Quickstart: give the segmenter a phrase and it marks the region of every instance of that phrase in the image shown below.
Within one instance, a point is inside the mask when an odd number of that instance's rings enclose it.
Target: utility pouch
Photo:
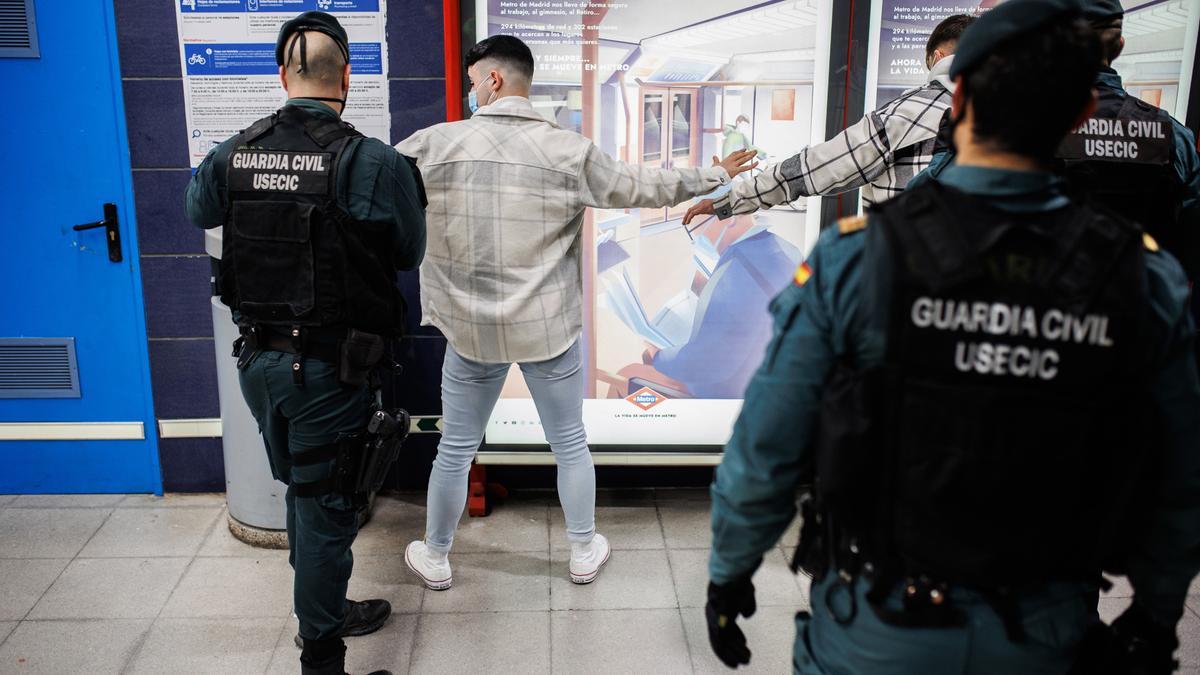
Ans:
[[[234,341],[232,356],[237,357],[236,367],[240,370],[244,370],[254,359],[260,351],[257,333],[253,327],[244,331],[242,335]]]
[[[380,362],[384,355],[385,342],[382,336],[353,329],[350,329],[341,344],[338,362],[339,380],[342,384],[357,386],[365,385],[369,381],[371,372]]]
[[[366,431],[339,436],[330,487],[333,491],[349,497],[359,504],[365,503],[369,496],[381,488],[388,472],[398,456],[401,447],[408,433],[410,422],[409,414],[401,408],[394,411],[378,410],[373,413]]]

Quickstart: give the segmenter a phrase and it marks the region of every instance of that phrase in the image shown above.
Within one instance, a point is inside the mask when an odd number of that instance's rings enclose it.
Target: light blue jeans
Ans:
[[[454,533],[466,503],[470,465],[483,438],[486,424],[499,397],[510,364],[480,363],[466,359],[448,346],[444,360],[442,378],[443,430],[428,486],[426,544],[432,551],[448,553],[452,545]],[[569,541],[589,543],[595,533],[595,473],[582,418],[584,377],[578,340],[562,355],[543,362],[519,364],[531,393],[558,468],[557,484]]]

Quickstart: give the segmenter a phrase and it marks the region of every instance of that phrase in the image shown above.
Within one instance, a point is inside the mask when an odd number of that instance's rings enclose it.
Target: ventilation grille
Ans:
[[[0,338],[0,398],[79,398],[80,392],[74,338]]]
[[[0,57],[35,57],[39,56],[34,16],[33,0],[0,0]]]

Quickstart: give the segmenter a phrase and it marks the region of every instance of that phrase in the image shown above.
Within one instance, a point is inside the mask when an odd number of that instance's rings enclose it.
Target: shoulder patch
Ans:
[[[797,268],[794,278],[794,284],[797,286],[802,286],[812,277],[812,269],[806,261]]]
[[[1154,238],[1150,235],[1146,233],[1143,233],[1143,244],[1146,250],[1153,252],[1158,252],[1160,247]]]
[[[846,235],[861,231],[866,228],[868,219],[866,216],[853,216],[840,219],[837,223],[838,230],[840,235]]]

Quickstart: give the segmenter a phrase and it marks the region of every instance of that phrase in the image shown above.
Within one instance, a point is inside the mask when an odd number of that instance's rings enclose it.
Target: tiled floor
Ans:
[[[394,605],[394,616],[380,633],[348,640],[348,669],[355,674],[386,667],[397,673],[726,673],[709,651],[703,614],[709,507],[705,491],[648,490],[600,493],[597,523],[615,544],[612,562],[593,586],[579,587],[568,582],[561,514],[551,496],[533,494],[511,501],[487,519],[464,519],[453,556],[455,588],[442,594],[423,590],[403,568],[402,548],[424,530],[423,495],[380,498],[373,518],[356,541],[351,598],[384,597]],[[298,651],[291,642],[297,626],[290,614],[291,574],[284,552],[251,548],[232,538],[227,529],[223,495],[125,496],[0,496],[0,673],[298,673]],[[767,558],[756,579],[760,612],[744,624],[755,656],[749,672],[790,673],[794,613],[807,605],[807,584],[787,571],[785,550],[798,536],[793,529]],[[1185,672],[1200,673],[1200,598],[1198,594],[1181,628]],[[1121,585],[1102,601],[1101,612],[1111,619],[1128,603],[1129,587]]]

